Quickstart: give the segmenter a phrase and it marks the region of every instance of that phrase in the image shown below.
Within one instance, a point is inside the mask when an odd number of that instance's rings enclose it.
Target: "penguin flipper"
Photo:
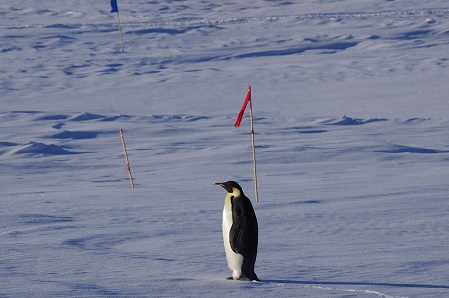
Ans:
[[[241,239],[242,229],[241,225],[235,223],[235,221],[234,221],[231,227],[229,234],[229,239],[231,248],[234,252],[238,254],[242,254],[241,251],[241,247],[239,239]]]
[[[248,222],[248,214],[245,214],[244,210],[245,206],[242,203],[242,199],[238,199],[240,200],[233,201],[232,224],[229,235],[231,249],[236,253],[246,257],[251,254],[250,252],[252,247],[257,241],[257,226],[255,231],[250,231],[250,226]],[[248,237],[253,237],[256,236],[256,240],[248,243]]]
[[[232,224],[229,234],[230,246],[233,251],[238,254],[244,255],[245,251],[243,235],[243,230],[245,226],[245,220],[242,209],[236,204],[233,204],[233,208],[232,217],[233,217]]]

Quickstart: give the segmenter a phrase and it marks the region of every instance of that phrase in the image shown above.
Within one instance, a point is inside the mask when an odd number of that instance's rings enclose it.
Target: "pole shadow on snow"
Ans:
[[[373,282],[349,282],[337,281],[333,282],[329,281],[313,281],[291,280],[261,280],[262,282],[276,284],[282,284],[289,285],[287,284],[298,285],[310,285],[333,286],[371,286],[384,287],[405,288],[409,288],[432,289],[449,289],[449,285],[439,285],[425,284],[403,283],[387,283],[377,282],[379,283]]]

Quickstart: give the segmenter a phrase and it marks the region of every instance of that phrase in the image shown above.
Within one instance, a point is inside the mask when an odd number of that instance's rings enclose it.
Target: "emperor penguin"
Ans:
[[[258,225],[256,216],[251,202],[244,194],[242,189],[239,184],[234,181],[229,181],[221,183],[214,183],[223,187],[228,192],[225,198],[222,225],[224,246],[228,265],[232,272],[232,276],[227,279],[242,280],[250,280],[259,281],[254,269],[257,254],[258,238]]]

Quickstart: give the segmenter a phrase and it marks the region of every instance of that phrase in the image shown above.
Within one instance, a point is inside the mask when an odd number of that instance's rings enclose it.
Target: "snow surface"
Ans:
[[[449,83],[449,5],[446,0],[419,0],[193,1],[118,1],[126,53],[121,53],[115,14],[110,13],[109,1],[0,0],[0,122],[1,128],[0,151],[0,297],[82,297],[99,296],[138,297],[444,297],[449,295]],[[221,215],[225,192],[212,183],[228,180],[238,180],[249,197],[254,197],[248,112],[238,130],[232,126],[250,83],[253,91],[260,202],[254,204],[259,223],[260,244],[256,271],[262,283],[230,281],[221,236]],[[129,186],[118,129],[123,128],[136,188]]]

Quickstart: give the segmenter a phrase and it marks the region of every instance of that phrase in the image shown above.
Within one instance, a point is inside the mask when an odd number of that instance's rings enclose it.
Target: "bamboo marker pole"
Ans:
[[[124,45],[122,35],[121,24],[118,10],[117,12],[117,19],[119,32],[120,36],[121,50],[122,54],[124,51]]]
[[[248,92],[235,122],[234,127],[237,128],[240,126],[244,113],[248,103],[249,101],[250,107],[250,121],[251,125],[252,143],[252,147],[253,167],[254,180],[255,194],[256,202],[258,202],[258,194],[257,173],[256,165],[255,144],[253,116],[252,106],[251,93],[251,86],[248,86]]]
[[[119,131],[122,143],[122,145],[124,152],[126,164],[126,168],[129,176],[131,187],[134,188],[134,184],[132,175],[131,170],[129,163],[128,156],[125,143],[123,134],[123,130],[121,128],[120,131]]]
[[[255,143],[254,129],[253,118],[252,101],[252,97],[250,101],[249,99],[250,111],[250,118],[251,128],[252,144],[252,148],[253,166],[254,184],[255,190],[255,194],[256,202],[258,202],[258,192],[257,173],[256,162]],[[249,85],[249,91],[247,92],[251,92],[251,88]]]

